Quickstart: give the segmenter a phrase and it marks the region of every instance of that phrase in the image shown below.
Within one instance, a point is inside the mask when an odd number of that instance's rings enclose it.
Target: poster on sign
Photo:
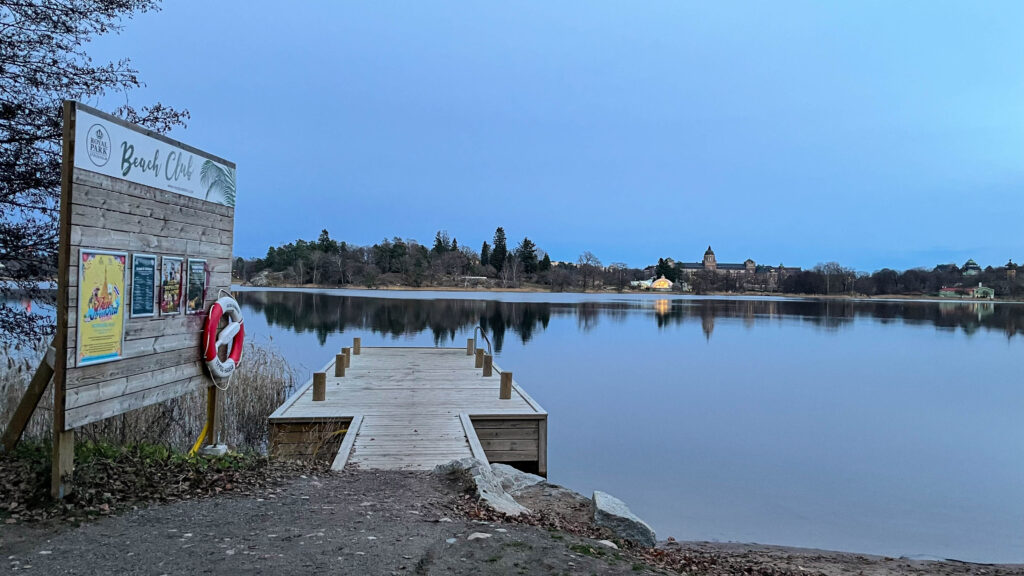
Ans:
[[[144,317],[151,317],[155,315],[156,287],[156,255],[134,254],[132,258],[131,291],[131,299],[130,314],[131,318]]]
[[[183,283],[183,259],[175,257],[162,257],[161,261],[160,302],[160,315],[175,315],[180,313]]]
[[[125,293],[127,253],[84,249],[80,251],[78,302],[77,366],[81,366],[117,360],[123,356],[124,323],[125,315],[123,297]]]
[[[186,314],[194,314],[203,312],[206,293],[207,276],[205,259],[190,259],[188,261],[188,271],[186,297]]]

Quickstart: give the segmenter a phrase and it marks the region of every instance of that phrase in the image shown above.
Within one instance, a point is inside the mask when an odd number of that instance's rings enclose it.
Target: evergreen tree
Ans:
[[[501,272],[508,256],[508,251],[506,243],[506,236],[503,227],[498,227],[495,232],[493,240],[493,247],[490,254],[490,262],[497,272]]]
[[[322,252],[329,254],[333,254],[337,252],[337,242],[331,239],[327,230],[323,229],[317,241],[317,248]]]
[[[543,258],[540,262],[538,266],[538,271],[543,272],[551,270],[552,263],[550,258],[548,254],[545,254]]]
[[[451,245],[451,248],[450,248],[452,252],[458,252],[459,248],[458,246],[457,239],[453,237]]]
[[[523,265],[523,272],[530,274],[535,273],[538,268],[538,261],[536,245],[527,237],[524,238],[516,249],[515,253],[517,257]]]
[[[480,259],[481,265],[485,266],[489,263],[490,257],[490,247],[488,243],[484,240],[481,250],[480,255]]]
[[[663,276],[667,279],[673,282],[677,281],[678,277],[675,267],[663,258],[659,258],[659,260],[655,270],[655,276],[659,277]]]
[[[451,243],[449,239],[447,231],[439,230],[435,236],[435,240],[432,252],[438,255],[444,254],[452,249]]]

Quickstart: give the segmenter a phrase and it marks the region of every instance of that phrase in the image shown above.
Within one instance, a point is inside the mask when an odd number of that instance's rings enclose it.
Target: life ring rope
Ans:
[[[232,374],[239,364],[244,342],[244,324],[240,307],[235,299],[230,296],[222,296],[212,305],[208,314],[204,330],[203,341],[203,359],[216,385],[220,388],[219,381],[229,381]],[[227,358],[222,361],[219,356],[218,351],[221,346],[228,346]],[[218,332],[217,328],[221,319],[226,316],[228,320],[228,324]]]

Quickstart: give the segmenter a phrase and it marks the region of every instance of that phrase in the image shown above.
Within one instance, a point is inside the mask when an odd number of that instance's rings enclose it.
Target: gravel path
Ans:
[[[976,574],[997,575],[1024,574],[1024,567],[999,567],[952,563],[920,563],[851,554],[735,545],[672,543],[657,553],[611,549],[593,539],[528,524],[475,520],[460,481],[425,473],[355,471],[318,477],[305,475],[278,488],[263,489],[255,496],[227,496],[163,504],[75,526],[53,522],[0,525],[0,573],[74,575],[247,574],[275,575],[294,574],[643,574],[670,573],[656,565],[671,566],[674,558],[703,563],[700,572],[719,574]]]

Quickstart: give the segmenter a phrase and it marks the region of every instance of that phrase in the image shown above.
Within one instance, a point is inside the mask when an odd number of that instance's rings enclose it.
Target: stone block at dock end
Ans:
[[[545,478],[534,474],[523,472],[509,465],[498,463],[494,463],[490,466],[492,471],[501,483],[503,489],[508,493],[514,496],[519,492],[525,488],[546,482]]]
[[[474,458],[464,458],[434,467],[434,473],[446,475],[451,474],[465,474],[474,484],[479,498],[486,505],[498,512],[510,516],[518,516],[531,511],[517,502],[503,489],[501,480],[496,476],[488,465]]]
[[[599,491],[594,491],[593,496],[594,520],[595,525],[610,529],[617,537],[648,547],[656,546],[656,536],[654,531],[649,525],[634,514],[624,502],[607,493]]]

